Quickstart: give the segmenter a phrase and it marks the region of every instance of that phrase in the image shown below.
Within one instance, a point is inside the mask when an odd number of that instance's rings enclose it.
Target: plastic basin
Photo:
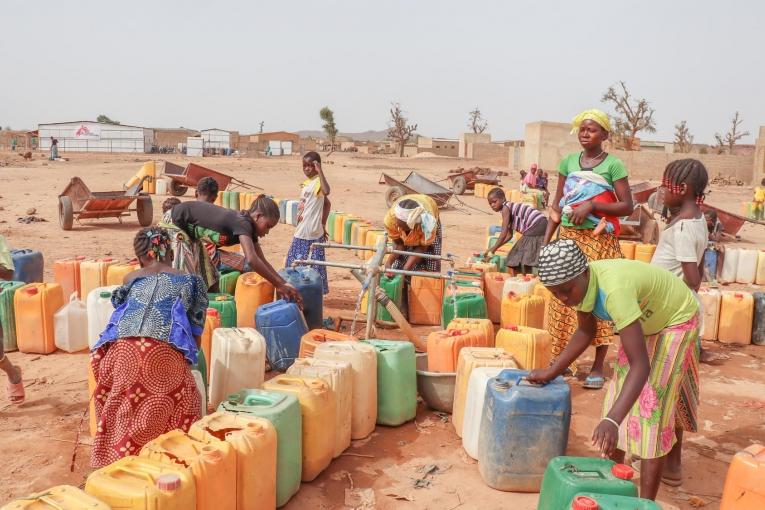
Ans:
[[[452,411],[456,377],[456,372],[431,372],[427,371],[428,362],[427,353],[418,353],[416,361],[417,371],[417,386],[418,392],[428,406],[432,409],[437,411],[451,413]]]

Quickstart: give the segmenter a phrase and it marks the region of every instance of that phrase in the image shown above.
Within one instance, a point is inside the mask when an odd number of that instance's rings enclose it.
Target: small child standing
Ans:
[[[662,186],[665,190],[664,205],[669,212],[668,225],[662,234],[652,260],[651,264],[661,267],[682,278],[698,300],[697,294],[702,280],[704,261],[704,255],[708,242],[707,219],[700,208],[708,181],[708,172],[700,161],[693,159],[682,159],[670,163],[666,168],[663,175]],[[700,339],[695,348],[690,351],[695,359],[688,363],[680,386],[675,428],[677,441],[667,457],[662,479],[667,485],[678,486],[682,482],[681,457],[683,431],[697,432],[697,409],[699,398],[698,362],[701,355]]]
[[[504,191],[500,188],[493,188],[489,193],[487,199],[490,206],[495,212],[502,212],[502,228],[499,236],[494,245],[485,253],[485,257],[492,257],[498,249],[512,238],[514,231],[521,233],[522,237],[513,247],[507,255],[506,265],[513,270],[515,274],[531,274],[537,265],[538,257],[547,227],[547,219],[544,215],[529,204],[507,202]]]
[[[312,151],[305,154],[302,160],[303,171],[308,179],[302,183],[297,226],[291,246],[287,255],[286,266],[290,266],[294,260],[306,259],[310,256],[312,260],[325,261],[325,248],[317,247],[311,250],[312,244],[327,240],[326,223],[331,205],[328,196],[330,192],[330,187],[322,168],[320,155],[316,152]],[[324,295],[329,293],[326,266],[314,266],[321,275]]]

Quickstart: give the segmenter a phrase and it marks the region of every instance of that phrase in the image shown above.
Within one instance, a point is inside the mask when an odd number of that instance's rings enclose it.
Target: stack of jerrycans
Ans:
[[[228,413],[252,416],[263,418],[271,422],[277,432],[276,485],[276,506],[280,507],[286,504],[293,495],[299,490],[302,470],[302,421],[300,405],[296,396],[292,394],[255,389],[245,389],[235,394],[229,395],[228,399],[220,404],[218,410]]]

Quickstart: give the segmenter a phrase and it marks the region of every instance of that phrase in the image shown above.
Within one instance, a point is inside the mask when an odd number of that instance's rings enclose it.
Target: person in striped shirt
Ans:
[[[508,254],[506,260],[506,265],[517,274],[532,274],[537,265],[538,257],[547,227],[547,218],[539,211],[529,204],[517,202],[507,202],[504,191],[500,188],[493,188],[487,197],[490,207],[496,212],[502,212],[502,229],[498,238],[492,247],[486,252],[485,257],[492,257],[500,247],[512,239],[515,230],[523,236],[514,245]]]

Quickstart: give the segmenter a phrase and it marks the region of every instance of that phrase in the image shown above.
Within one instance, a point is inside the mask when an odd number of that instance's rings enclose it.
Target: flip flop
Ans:
[[[23,378],[21,378],[21,369],[19,369],[20,382],[16,383],[10,383],[10,379],[7,384],[7,395],[12,405],[18,405],[22,404],[25,400],[25,391],[23,382]]]
[[[601,376],[587,376],[583,384],[583,388],[590,389],[602,389],[605,383],[605,378]]]

